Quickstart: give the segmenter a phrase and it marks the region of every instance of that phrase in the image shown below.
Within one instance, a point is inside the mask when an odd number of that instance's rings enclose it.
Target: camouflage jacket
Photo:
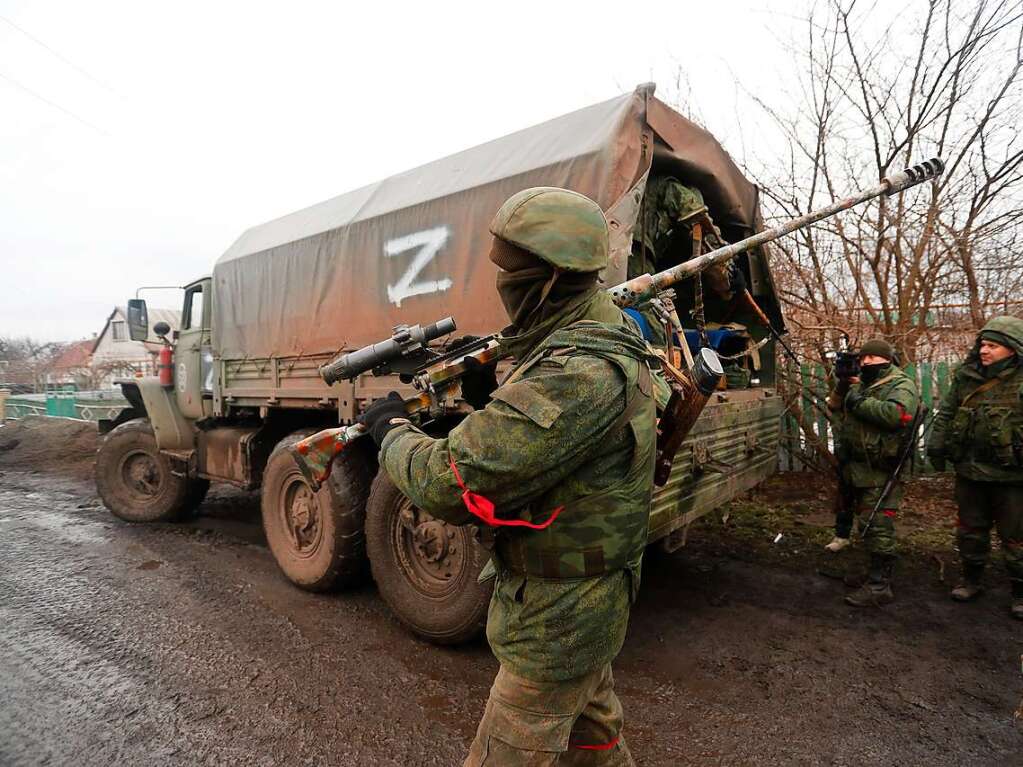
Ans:
[[[653,399],[638,392],[641,366],[647,366],[648,348],[623,322],[620,326],[583,321],[554,332],[523,361],[486,407],[471,414],[443,439],[433,439],[409,424],[393,429],[383,441],[379,460],[394,482],[420,508],[454,525],[474,521],[462,503],[460,487],[448,462],[453,460],[468,488],[494,501],[500,516],[544,521],[556,506],[565,506],[556,521],[544,531],[497,527],[495,555],[497,578],[486,630],[495,656],[515,674],[544,682],[581,677],[615,658],[624,640],[630,604],[638,588],[642,553],[646,543],[654,457],[655,423]],[[645,397],[626,428],[614,428],[634,397]],[[594,558],[599,554],[605,565],[597,569]]]
[[[1020,356],[1023,351],[1023,320],[1002,316],[991,321],[984,328],[1001,332],[1013,344],[1017,354],[987,372],[978,360],[979,341],[965,361],[954,371],[952,382],[937,414],[928,446],[928,453],[944,456],[955,464],[956,473],[969,480],[1023,484],[1023,367],[1020,363]]]
[[[919,398],[915,382],[896,365],[890,364],[871,385],[854,384],[844,399],[840,423],[837,431],[838,455],[845,480],[853,487],[876,487],[883,486],[898,457],[906,429],[910,424],[918,406]],[[852,411],[848,403],[856,401],[859,394],[863,397]]]

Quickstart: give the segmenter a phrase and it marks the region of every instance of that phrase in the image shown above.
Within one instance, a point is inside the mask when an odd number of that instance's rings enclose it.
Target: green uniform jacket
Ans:
[[[640,366],[646,366],[649,351],[623,320],[618,324],[580,322],[554,332],[527,357],[484,409],[472,413],[443,439],[433,439],[409,424],[390,430],[381,447],[380,462],[399,489],[424,511],[456,525],[474,521],[461,500],[462,491],[449,463],[453,459],[467,487],[495,503],[499,515],[541,522],[560,504],[566,508],[545,532],[498,527],[495,559],[498,573],[486,631],[495,656],[515,674],[543,682],[578,678],[610,662],[618,654],[625,636],[630,605],[638,586],[640,565],[647,534],[654,459],[655,421],[653,397],[637,393]],[[501,560],[513,551],[525,552],[526,559],[557,535],[576,536],[580,553],[589,542],[598,542],[612,567],[592,577],[583,570],[566,579],[524,573]],[[634,396],[646,397],[626,428],[614,428]],[[573,567],[572,557],[565,557],[565,566]],[[586,568],[582,555],[575,566]]]
[[[1023,352],[1023,320],[1010,317],[1000,317],[989,322],[984,328],[1001,332],[1014,346],[1017,355],[986,369],[979,363],[979,343],[963,363],[955,369],[951,385],[942,401],[928,445],[928,454],[942,455],[954,463],[956,474],[968,480],[1018,484],[1023,483],[1023,368],[1020,364],[1020,357]],[[991,380],[998,382],[981,391]]]
[[[890,364],[871,385],[854,384],[846,396],[838,431],[838,454],[845,480],[853,487],[879,487],[884,485],[890,472],[897,461],[904,433],[918,408],[919,398],[915,382],[896,365]],[[861,393],[863,398],[853,407],[849,407]]]

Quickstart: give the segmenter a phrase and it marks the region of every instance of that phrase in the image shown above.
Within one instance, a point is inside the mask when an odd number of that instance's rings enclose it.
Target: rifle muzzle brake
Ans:
[[[943,160],[939,158],[933,158],[885,177],[884,181],[889,185],[884,194],[891,196],[924,181],[936,178],[944,171],[945,167]]]

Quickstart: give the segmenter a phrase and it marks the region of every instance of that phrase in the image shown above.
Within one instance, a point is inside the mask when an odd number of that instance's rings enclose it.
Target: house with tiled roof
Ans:
[[[93,388],[93,371],[91,367],[92,352],[96,339],[86,339],[67,344],[53,360],[48,371],[47,380],[48,384],[72,384],[81,389]]]

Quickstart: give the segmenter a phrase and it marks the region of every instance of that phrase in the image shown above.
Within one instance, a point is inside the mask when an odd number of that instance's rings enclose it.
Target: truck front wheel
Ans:
[[[321,592],[337,587],[351,585],[360,580],[367,570],[366,564],[364,523],[366,498],[373,470],[365,456],[356,445],[335,458],[329,478],[317,492],[306,481],[287,448],[313,431],[291,433],[276,446],[267,463],[263,477],[261,504],[264,530],[270,550],[281,570],[292,583],[308,591]]]
[[[374,579],[383,598],[401,622],[421,637],[439,644],[459,643],[478,636],[485,622],[492,587],[477,584],[477,578],[488,558],[487,552],[476,542],[474,526],[452,526],[415,507],[381,470],[374,481],[367,506],[367,548]]]
[[[146,419],[136,419],[121,424],[108,433],[99,447],[95,465],[95,478],[97,490],[105,506],[118,517],[129,522],[151,522],[174,521],[187,517],[203,499],[208,483],[204,480],[190,479],[175,471],[169,458],[159,452],[151,423]]]

